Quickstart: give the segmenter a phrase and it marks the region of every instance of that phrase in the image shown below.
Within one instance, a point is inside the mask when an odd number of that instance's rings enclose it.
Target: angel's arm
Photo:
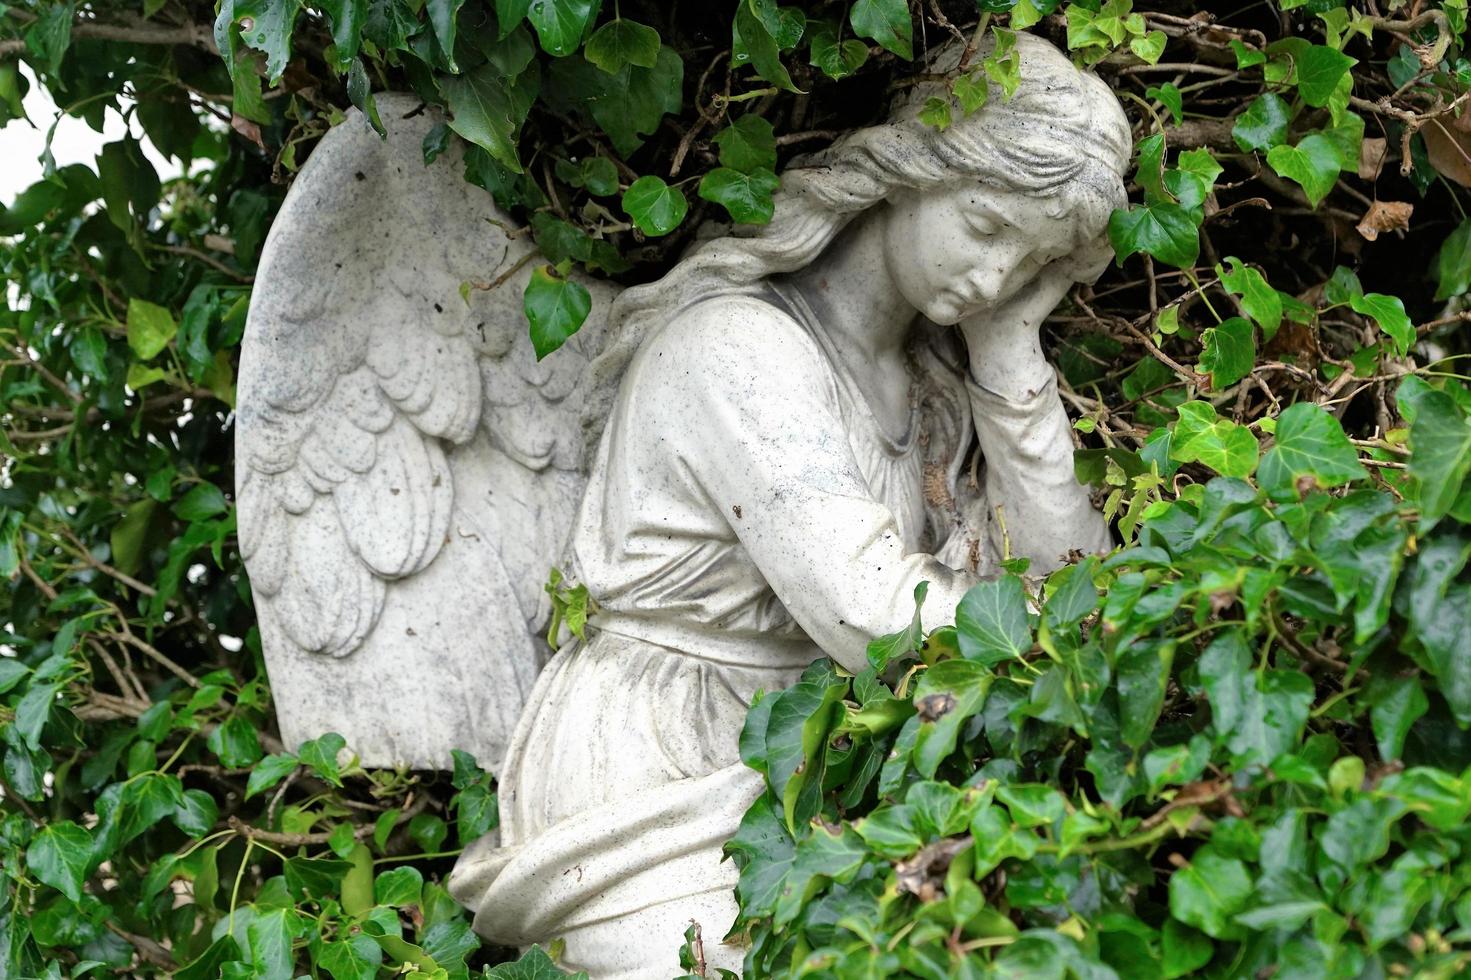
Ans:
[[[1063,266],[1050,266],[1017,297],[995,311],[975,316],[960,324],[967,343],[970,369],[967,384],[978,439],[986,460],[986,496],[990,509],[1001,507],[1007,541],[1000,540],[1002,521],[992,521],[993,547],[998,555],[1008,543],[1012,555],[1032,558],[1034,571],[1050,570],[1069,550],[1106,551],[1113,545],[1108,528],[1075,478],[1070,424],[1057,391],[1055,370],[1042,354],[1039,325],[1063,298],[1075,280]]]
[[[902,627],[913,612],[913,592],[918,582],[929,581],[926,626],[943,625],[975,578],[947,567],[930,555],[906,552],[892,511],[874,498],[851,450],[829,369],[817,348],[796,324],[753,302],[711,303],[665,333],[679,342],[659,345],[644,362],[658,363],[668,410],[694,420],[678,448],[682,461],[798,624],[829,655],[851,669],[863,669],[868,640]]]

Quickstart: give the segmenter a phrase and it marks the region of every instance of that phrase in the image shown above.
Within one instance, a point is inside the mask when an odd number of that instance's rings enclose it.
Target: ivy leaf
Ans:
[[[229,506],[223,493],[218,486],[212,483],[199,483],[183,496],[173,508],[174,513],[183,520],[188,521],[204,520],[226,512]]]
[[[745,0],[751,12],[760,22],[782,51],[790,50],[798,44],[806,30],[806,15],[798,8],[780,6],[776,0]]]
[[[241,715],[235,714],[213,730],[206,740],[207,747],[218,756],[222,764],[228,768],[241,768],[252,765],[261,759],[261,747],[254,727]]]
[[[1169,82],[1156,86],[1151,86],[1146,89],[1146,98],[1157,100],[1169,111],[1176,125],[1182,124],[1184,118],[1183,95],[1177,86]]]
[[[1203,347],[1199,363],[1199,370],[1210,374],[1212,387],[1217,391],[1225,389],[1250,373],[1255,364],[1256,354],[1255,329],[1250,321],[1240,317],[1231,317],[1217,326],[1206,330],[1202,336]]]
[[[428,0],[427,6],[431,27],[447,66],[452,73],[459,74],[459,69],[454,57],[454,50],[457,36],[456,19],[465,0]]]
[[[1296,62],[1299,92],[1307,105],[1317,108],[1325,107],[1341,80],[1357,60],[1325,45],[1311,45],[1296,56]]]
[[[772,123],[754,113],[748,113],[713,137],[719,149],[719,159],[722,166],[748,174],[761,170],[774,171],[777,164],[776,142]]]
[[[1428,530],[1455,506],[1471,468],[1471,421],[1448,394],[1435,390],[1429,390],[1420,395],[1415,404],[1415,417],[1411,427],[1409,471],[1418,480],[1423,529]]]
[[[1437,289],[1434,299],[1442,300],[1461,295],[1471,289],[1471,218],[1462,221],[1445,240],[1436,256]]]
[[[514,962],[503,963],[487,969],[484,974],[485,980],[561,980],[569,976],[564,970],[560,969],[549,955],[540,946],[532,946]],[[587,977],[585,973],[571,975],[571,980]]]
[[[532,0],[494,0],[495,12],[501,38],[510,34],[527,16]]]
[[[1415,329],[1407,314],[1402,300],[1398,297],[1377,293],[1359,293],[1350,299],[1350,306],[1356,312],[1373,318],[1381,330],[1393,340],[1395,353],[1400,357],[1407,354],[1415,336]]]
[[[1180,405],[1177,410],[1179,415],[1169,447],[1169,458],[1181,462],[1200,462],[1224,476],[1244,479],[1256,468],[1260,446],[1250,430],[1227,419],[1219,419],[1208,402],[1192,401]]]
[[[915,769],[925,778],[932,778],[943,760],[953,752],[962,724],[981,710],[994,676],[985,664],[972,660],[950,659],[936,664],[921,674],[915,690],[914,701],[919,721],[912,756]]]
[[[1108,237],[1120,264],[1131,255],[1142,252],[1177,268],[1193,268],[1199,253],[1199,236],[1197,223],[1186,209],[1172,202],[1161,202],[1126,210],[1115,210],[1109,218]]]
[[[657,130],[664,113],[677,113],[682,105],[683,61],[671,48],[662,45],[654,69],[628,65],[612,76],[582,59],[567,58],[553,63],[546,94],[582,104],[595,121],[612,140],[615,150],[626,156],[639,148],[641,135]]]
[[[1163,705],[1175,648],[1174,641],[1161,642],[1140,642],[1131,644],[1118,656],[1116,684],[1122,720],[1120,735],[1125,744],[1134,749],[1142,748],[1151,739]]]
[[[702,179],[697,192],[700,197],[723,206],[735,222],[747,224],[764,224],[770,221],[774,212],[773,194],[779,185],[779,178],[770,170],[757,170],[748,174],[726,167],[719,167],[709,172]]]
[[[1336,487],[1367,475],[1339,422],[1318,405],[1299,403],[1288,407],[1277,420],[1274,446],[1262,457],[1258,470],[1259,484],[1276,500],[1296,500],[1310,490]]]
[[[272,787],[297,767],[298,761],[294,754],[286,753],[265,756],[255,763],[248,779],[245,796],[246,800]]]
[[[212,796],[202,790],[190,789],[184,791],[172,814],[172,820],[179,829],[194,839],[204,836],[215,826],[219,817],[218,806]]]
[[[1230,267],[1230,272],[1217,265],[1216,272],[1225,288],[1241,298],[1241,307],[1262,329],[1264,337],[1270,340],[1279,329],[1283,315],[1283,305],[1281,294],[1274,288],[1270,286],[1260,271],[1243,263],[1235,257],[1227,257],[1225,261]]]
[[[1371,712],[1371,725],[1380,755],[1385,760],[1395,760],[1401,758],[1405,739],[1414,723],[1428,711],[1429,703],[1421,680],[1416,677],[1394,677],[1373,684],[1370,692]]]
[[[60,72],[62,62],[70,46],[72,26],[75,15],[75,4],[70,2],[47,5],[26,30],[25,47],[41,64],[46,71],[53,75]]]
[[[755,68],[757,76],[784,90],[794,92],[800,91],[792,81],[789,73],[781,61],[779,43],[760,18],[752,12],[748,3],[740,2],[732,23],[732,40],[733,62],[738,65],[748,63]]]
[[[585,287],[566,278],[564,273],[545,265],[533,271],[523,295],[523,308],[530,325],[530,335],[538,360],[559,349],[584,323],[591,309],[591,296]]]
[[[1092,578],[1099,562],[1096,555],[1087,555],[1079,564],[1065,566],[1052,574],[1048,580],[1049,595],[1044,610],[1044,616],[1049,627],[1055,632],[1080,622],[1097,608],[1100,596]]]
[[[363,27],[367,16],[367,0],[323,0],[317,5],[331,19],[334,54],[333,68],[339,72],[346,71],[356,60],[360,50]]]
[[[1186,208],[1198,223],[1202,218],[1204,202],[1213,191],[1215,180],[1224,171],[1209,150],[1201,148],[1179,153],[1176,167],[1164,172],[1164,183],[1182,207]]]
[[[819,808],[827,757],[824,747],[833,728],[843,716],[842,696],[846,693],[848,685],[832,676],[821,676],[822,666],[813,666],[804,673],[803,680],[787,690],[774,695],[765,736],[768,782],[780,799],[786,824],[791,829],[806,825]]]
[[[660,177],[647,175],[633,182],[623,194],[621,207],[629,214],[640,231],[651,237],[663,236],[674,230],[683,221],[688,209],[688,201],[677,187],[671,187]]]
[[[305,741],[299,746],[297,757],[300,763],[310,768],[319,776],[335,786],[342,786],[338,756],[346,746],[345,739],[337,732],[328,732],[316,739]]]
[[[928,582],[920,582],[914,590],[915,611],[909,624],[905,629],[878,637],[868,643],[866,652],[869,662],[876,671],[882,672],[893,659],[914,654],[924,638],[921,617],[922,609],[928,590]]]
[[[968,591],[955,611],[961,656],[991,666],[1007,660],[1018,659],[1032,647],[1033,639],[1027,616],[1026,600],[1020,579],[1011,574],[993,581],[982,581]]]
[[[870,38],[886,49],[906,60],[913,60],[912,39],[912,22],[906,0],[856,0],[849,12],[849,23],[859,36]]]
[[[931,96],[918,114],[919,121],[942,132],[951,125],[951,103],[949,99]]]
[[[363,37],[379,48],[387,51],[408,49],[408,39],[420,29],[417,17],[418,3],[411,4],[410,0],[368,0],[368,9],[363,31]]]
[[[1241,150],[1245,151],[1269,149],[1285,142],[1291,117],[1290,107],[1279,95],[1269,93],[1259,97],[1237,118],[1232,130],[1233,139]]]
[[[786,926],[799,916],[811,895],[824,881],[849,879],[868,856],[864,841],[849,827],[831,830],[819,824],[798,842],[793,866],[786,876],[773,916],[773,925],[778,928]]]
[[[962,75],[954,80],[952,87],[953,94],[959,103],[964,114],[969,115],[983,107],[989,99],[989,83],[984,75],[976,74],[972,75]]]
[[[1321,133],[1315,133],[1307,136],[1295,146],[1281,145],[1274,146],[1268,151],[1267,162],[1276,173],[1301,185],[1311,205],[1315,208],[1336,185],[1341,168],[1339,148],[1333,139]]]
[[[555,57],[565,57],[576,51],[589,24],[594,18],[601,5],[601,0],[531,0],[527,15],[537,34],[542,49]]]
[[[402,866],[378,875],[374,883],[374,899],[376,904],[393,907],[415,906],[420,905],[423,885],[423,877],[421,872],[413,866]]]
[[[743,816],[736,834],[725,845],[724,852],[733,858],[741,870],[737,890],[742,911],[747,915],[773,912],[787,873],[795,861],[795,843],[778,813],[773,794],[769,789],[756,799]]]
[[[868,46],[861,41],[853,38],[839,40],[838,28],[831,21],[819,20],[812,23],[809,33],[810,64],[816,67],[831,79],[838,80],[848,77],[857,72],[868,59]]]
[[[71,821],[62,821],[49,824],[39,830],[32,839],[26,853],[27,870],[43,883],[56,889],[74,902],[80,901],[92,854],[93,840],[88,831]]]
[[[1221,856],[1210,844],[1194,852],[1188,864],[1171,875],[1169,883],[1169,904],[1171,915],[1179,921],[1196,928],[1217,939],[1233,939],[1243,935],[1242,927],[1233,921],[1236,914],[1243,911],[1252,892],[1252,882],[1246,866],[1239,860]]]
[[[661,44],[658,32],[654,29],[630,20],[620,18],[603,25],[588,40],[583,53],[585,58],[606,72],[614,75],[625,65],[630,64],[652,69],[656,65]]]
[[[233,23],[242,41],[252,49],[262,52],[266,57],[266,74],[270,85],[276,86],[291,56],[291,39],[295,21],[300,8],[300,0],[233,0]]]
[[[178,324],[166,308],[133,296],[129,300],[127,314],[127,341],[133,352],[140,360],[147,361],[159,354],[177,334]]]
[[[441,87],[451,114],[450,127],[467,140],[485,150],[498,162],[515,173],[522,173],[517,148],[521,127],[540,88],[539,76],[534,70],[525,72],[512,80],[505,79],[496,65],[488,63],[464,75],[442,78]]]
[[[60,681],[47,684],[33,682],[25,694],[15,706],[13,723],[17,733],[21,735],[27,747],[33,750],[40,749],[41,734],[56,701],[56,697],[63,685]]]
[[[378,954],[376,959],[369,956],[355,942],[339,940],[323,945],[317,959],[317,964],[332,975],[333,980],[374,980],[380,973],[382,951],[373,943],[367,943],[367,948]]]
[[[1129,43],[1130,50],[1145,63],[1152,65],[1158,62],[1166,47],[1169,38],[1161,31],[1151,31],[1141,37],[1132,38]]]
[[[498,825],[498,801],[496,795],[483,786],[474,785],[466,788],[458,794],[455,801],[456,811],[456,829],[461,846],[468,845],[493,829]]]

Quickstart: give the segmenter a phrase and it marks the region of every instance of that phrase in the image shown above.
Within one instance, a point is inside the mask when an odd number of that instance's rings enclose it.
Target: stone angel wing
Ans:
[[[376,100],[389,137],[381,139],[356,112],[326,135],[295,180],[263,251],[241,356],[236,437],[239,538],[259,614],[262,644],[286,746],[332,731],[340,732],[366,765],[449,768],[453,747],[472,752],[485,766],[498,766],[522,703],[549,651],[538,635],[549,607],[542,583],[559,559],[586,480],[579,392],[601,338],[600,317],[613,297],[612,286],[584,280],[594,295],[594,316],[563,349],[539,363],[532,351],[520,303],[535,246],[495,206],[489,194],[463,180],[461,155],[453,148],[425,167],[420,144],[437,119],[410,96],[384,94]]]

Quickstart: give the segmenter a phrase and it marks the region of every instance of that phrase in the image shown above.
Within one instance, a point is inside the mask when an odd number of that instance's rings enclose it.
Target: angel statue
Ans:
[[[929,582],[928,609],[949,616],[967,589],[1009,556],[1027,556],[1038,571],[1111,546],[1110,531],[1073,474],[1070,426],[1039,343],[1039,325],[1075,282],[1092,282],[1107,264],[1106,221],[1123,200],[1130,127],[1109,88],[1043,40],[1019,35],[1020,86],[942,131],[917,118],[935,83],[910,87],[885,123],[854,132],[785,170],[772,222],[703,242],[657,283],[594,296],[607,321],[587,324],[566,349],[536,363],[521,327],[517,260],[531,248],[446,159],[425,171],[417,143],[432,122],[411,98],[380,98],[387,142],[354,123],[330,133],[295,183],[265,253],[246,339],[239,394],[239,522],[285,738],[341,731],[368,764],[446,767],[453,747],[498,764],[501,828],[464,851],[449,882],[482,936],[507,946],[565,940],[564,966],[603,980],[668,980],[689,921],[718,938],[734,921],[736,868],[721,855],[763,782],[739,761],[737,739],[754,693],[789,686],[819,656],[860,671],[868,641],[909,621],[916,584]],[[597,608],[583,639],[565,642],[543,667],[546,569],[559,564],[587,588]],[[740,972],[742,948],[706,941],[708,965]],[[955,70],[960,51],[939,52],[930,71]]]

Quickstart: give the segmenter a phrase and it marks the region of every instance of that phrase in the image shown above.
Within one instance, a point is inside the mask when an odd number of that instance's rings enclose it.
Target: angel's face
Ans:
[[[906,301],[935,324],[950,325],[972,315],[999,307],[1035,278],[1045,265],[1074,254],[1080,241],[1096,239],[1095,221],[1078,211],[1057,212],[1047,201],[975,182],[943,189],[903,193],[891,200],[885,228],[887,270]]]

